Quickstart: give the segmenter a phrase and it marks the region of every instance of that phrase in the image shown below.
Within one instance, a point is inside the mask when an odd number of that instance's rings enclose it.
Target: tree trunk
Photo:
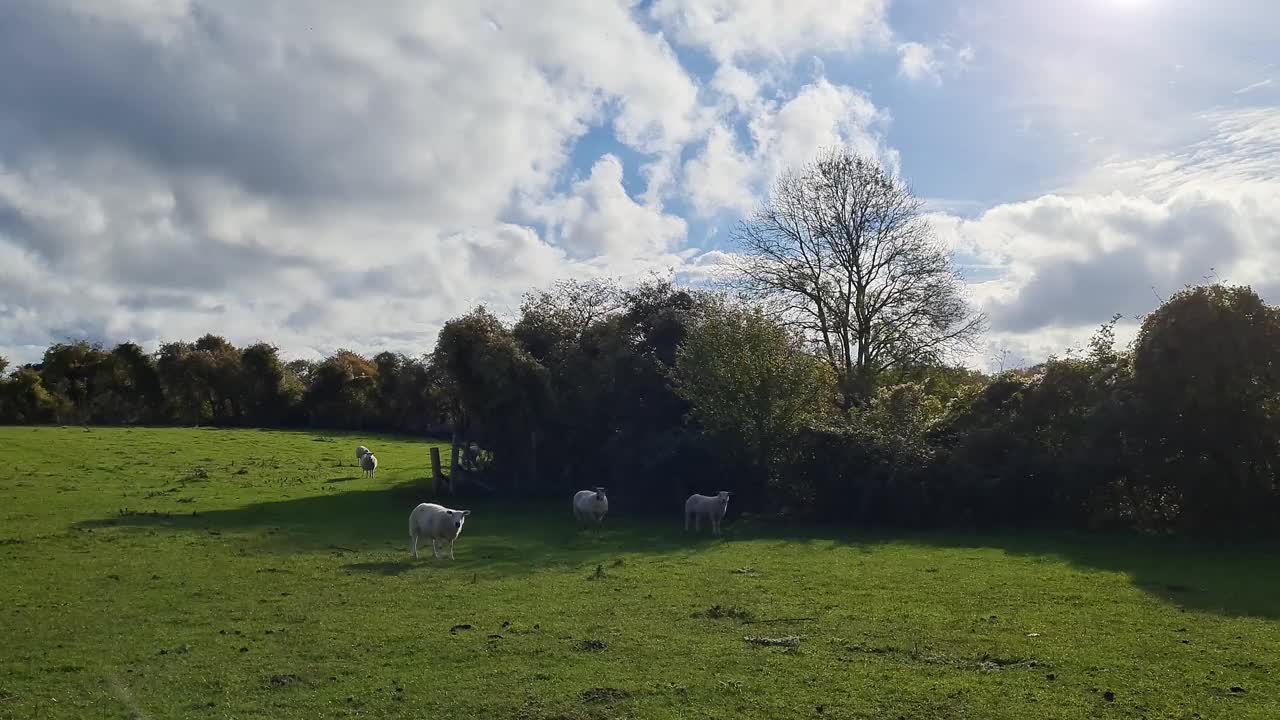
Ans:
[[[528,470],[531,488],[536,487],[538,474],[537,469],[538,437],[537,429],[530,431],[530,451],[529,466]]]

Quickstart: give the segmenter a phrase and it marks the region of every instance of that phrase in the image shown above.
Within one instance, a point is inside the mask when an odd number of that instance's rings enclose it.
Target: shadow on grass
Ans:
[[[397,576],[423,566],[407,561],[389,561],[387,562],[372,562],[354,563],[343,566],[344,570],[389,576]]]
[[[114,527],[156,529],[205,533],[250,532],[263,551],[285,553],[330,552],[336,548],[361,561],[345,566],[342,570],[396,576],[431,561],[429,541],[425,541],[426,556],[415,563],[409,559],[408,517],[419,502],[430,501],[427,479],[419,479],[387,488],[334,491],[293,499],[257,503],[229,509],[193,512],[120,512],[115,516],[81,521],[73,527],[89,530]],[[439,561],[490,577],[524,576],[546,568],[589,566],[629,553],[661,554],[690,552],[716,542],[705,532],[698,536],[682,534],[678,521],[662,523],[650,518],[609,518],[600,530],[580,530],[575,526],[567,503],[535,503],[453,498],[433,501],[473,511],[456,546],[456,561]]]
[[[1058,533],[986,533],[875,531],[813,526],[780,527],[752,521],[727,523],[725,540],[684,533],[679,518],[609,516],[601,530],[576,529],[565,503],[522,503],[453,499],[444,504],[474,510],[457,545],[457,560],[447,564],[492,577],[519,577],[548,568],[589,566],[633,553],[678,556],[726,542],[756,540],[804,543],[829,540],[836,550],[847,548],[873,553],[884,544],[900,544],[949,549],[997,549],[1017,557],[1065,561],[1080,568],[1126,573],[1142,591],[1182,608],[1233,616],[1280,618],[1280,569],[1273,563],[1280,544],[1216,544],[1174,539]],[[397,576],[423,565],[408,560],[408,512],[428,498],[426,479],[387,488],[338,492],[199,513],[129,513],[77,523],[77,528],[92,529],[114,526],[157,528],[197,532],[259,532],[257,538],[268,553],[324,552],[338,545],[353,552],[362,561],[343,567],[347,571]]]
[[[1023,559],[1063,560],[1080,569],[1125,573],[1135,587],[1152,596],[1182,608],[1230,616],[1246,616],[1280,619],[1280,569],[1273,560],[1280,552],[1280,542],[1218,543],[1176,538],[1161,538],[1124,534],[1096,534],[1060,531],[948,531],[858,530],[835,527],[800,526],[784,527],[748,522],[728,531],[731,536],[780,541],[827,540],[839,546],[856,546],[867,552],[888,543],[954,550],[995,549]]]

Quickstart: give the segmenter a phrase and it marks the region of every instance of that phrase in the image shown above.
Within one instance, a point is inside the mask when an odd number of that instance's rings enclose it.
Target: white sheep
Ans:
[[[597,487],[591,490],[581,490],[574,495],[572,506],[575,520],[581,523],[591,523],[600,524],[608,510],[608,500],[605,488]]]
[[[690,518],[694,519],[695,531],[700,531],[701,518],[705,515],[710,519],[713,535],[720,535],[720,524],[726,512],[731,492],[727,491],[721,491],[715,496],[709,496],[694,494],[687,499],[685,505],[685,531],[689,529]]]
[[[360,463],[366,477],[373,477],[377,467],[378,461],[372,452],[369,452],[361,458]]]
[[[370,454],[371,451],[365,446],[361,445],[356,448],[356,458],[358,462],[363,460],[364,456]]]
[[[449,546],[449,559],[454,560],[454,543],[461,532],[466,518],[472,511],[450,509],[434,503],[421,503],[411,513],[409,521],[412,554],[414,559],[418,559],[418,541],[420,536],[430,537],[432,544],[433,558],[439,559],[438,542],[448,541]]]

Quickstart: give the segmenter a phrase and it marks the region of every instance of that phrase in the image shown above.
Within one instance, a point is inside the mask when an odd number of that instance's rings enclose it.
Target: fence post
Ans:
[[[432,496],[437,497],[443,480],[441,464],[440,451],[438,446],[433,445],[430,449],[430,453],[432,469]]]

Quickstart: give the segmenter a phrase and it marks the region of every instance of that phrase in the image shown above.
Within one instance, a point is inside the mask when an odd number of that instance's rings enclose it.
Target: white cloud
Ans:
[[[751,59],[790,60],[802,53],[825,51],[846,53],[887,42],[891,35],[887,23],[888,0],[846,0],[834,3],[827,0],[655,0],[650,13],[680,44],[704,48],[722,64]]]
[[[696,212],[703,216],[709,216],[726,209],[742,213],[750,212],[754,204],[758,182],[759,164],[738,149],[736,138],[731,130],[719,125],[711,133],[704,148],[685,164],[683,186]]]
[[[970,221],[942,214],[934,217],[934,227],[963,260],[970,261],[995,278],[974,281],[969,287],[976,302],[992,320],[991,343],[1016,348],[1032,362],[1081,342],[1115,312],[1130,318],[1122,327],[1122,340],[1133,335],[1136,317],[1153,309],[1165,297],[1187,285],[1214,279],[1251,285],[1274,302],[1280,299],[1280,284],[1273,271],[1280,259],[1280,154],[1269,148],[1280,112],[1255,110],[1207,116],[1209,135],[1186,149],[1115,164],[1081,178],[1075,190],[997,206]]]
[[[945,42],[933,47],[916,42],[908,42],[898,45],[899,65],[899,74],[913,82],[929,81],[934,84],[941,84],[944,75],[951,76],[958,74],[973,60],[974,52],[970,45],[957,49]]]
[[[152,341],[215,331],[242,342],[266,337],[294,353],[322,352],[335,346],[427,350],[440,322],[473,302],[512,303],[527,289],[565,275],[628,272],[643,264],[683,262],[684,222],[625,196],[615,160],[561,198],[552,191],[566,170],[569,147],[593,125],[608,122],[619,141],[658,158],[646,169],[656,190],[673,178],[674,157],[709,126],[697,86],[663,38],[640,27],[629,3],[570,0],[534,4],[507,0],[468,4],[393,2],[373,6],[245,0],[88,3],[71,0],[14,0],[0,26],[0,66],[25,68],[0,77],[0,253],[8,262],[0,277],[0,352],[30,361],[33,349],[65,336]],[[560,202],[550,243],[530,227],[510,223],[519,202]]]
[[[767,193],[769,186],[780,172],[798,167],[814,159],[819,149],[840,146],[879,160],[896,173],[898,166],[898,155],[883,144],[882,133],[889,120],[888,114],[877,108],[863,93],[822,79],[803,87],[786,101],[758,102],[746,123],[752,142],[751,149],[741,148],[732,130],[722,125],[712,131],[705,146],[685,164],[682,185],[699,215],[709,216],[723,210],[750,212]]]
[[[1243,95],[1272,86],[1273,80],[1269,78],[1245,86],[1234,91],[1234,95]]]
[[[660,206],[639,204],[630,197],[623,186],[623,165],[615,156],[605,155],[592,166],[590,176],[575,183],[567,195],[552,199],[532,212],[551,227],[550,237],[556,244],[583,258],[600,257],[618,259],[644,258],[667,253],[682,243],[687,235],[686,221],[678,217],[665,214]]]
[[[916,42],[910,42],[899,45],[898,50],[900,58],[900,74],[912,80],[916,81],[927,78],[937,80],[939,79],[937,64],[933,50],[927,46]]]

